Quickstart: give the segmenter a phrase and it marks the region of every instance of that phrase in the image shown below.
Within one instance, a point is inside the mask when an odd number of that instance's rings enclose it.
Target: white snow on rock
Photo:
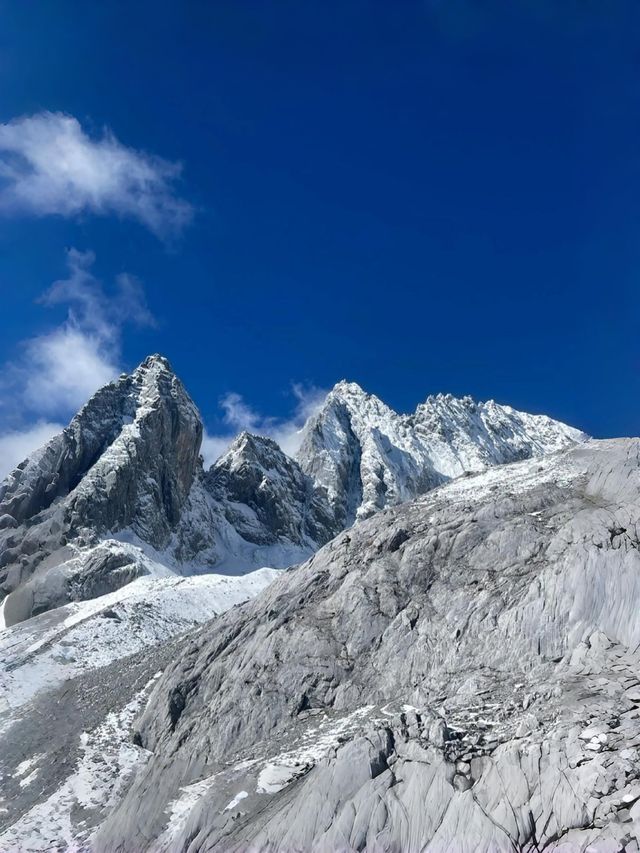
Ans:
[[[263,768],[258,777],[256,793],[276,793],[285,787],[299,774],[294,767],[269,763]]]
[[[233,798],[225,808],[225,812],[233,809],[244,799],[248,797],[248,793],[245,791],[239,791]]]
[[[214,774],[195,783],[181,787],[179,791],[179,796],[167,805],[165,812],[168,817],[167,828],[158,843],[158,850],[170,849],[172,839],[184,829],[192,810],[200,800],[214,784],[218,778],[218,774]],[[236,795],[240,800],[243,793],[246,798],[247,793],[243,791]],[[234,808],[230,802],[226,808]]]
[[[303,470],[325,489],[341,523],[346,526],[387,506],[410,500],[440,484],[468,473],[477,473],[493,466],[556,452],[587,439],[585,433],[545,416],[527,414],[493,402],[476,402],[470,397],[456,398],[448,394],[431,396],[410,415],[399,414],[355,383],[342,381],[333,388],[320,412],[307,421],[297,459]]]
[[[55,849],[74,851],[86,849],[82,843],[86,839],[76,826],[72,826],[71,813],[75,808],[94,809],[108,807],[110,803],[116,802],[138,763],[146,758],[145,751],[130,742],[129,734],[133,722],[159,673],[121,711],[109,713],[104,722],[91,732],[83,732],[79,735],[81,754],[74,770],[60,787],[45,800],[36,804],[0,834],[0,850],[18,850],[33,853],[51,850],[51,839],[56,839]],[[27,785],[37,770],[20,782],[20,786]],[[38,757],[22,763],[31,766]]]
[[[20,707],[42,689],[51,687],[82,672],[98,668],[180,634],[259,593],[279,574],[276,570],[264,568],[243,576],[202,575],[190,577],[142,577],[115,592],[84,602],[75,602],[36,617],[0,632],[0,711]]]

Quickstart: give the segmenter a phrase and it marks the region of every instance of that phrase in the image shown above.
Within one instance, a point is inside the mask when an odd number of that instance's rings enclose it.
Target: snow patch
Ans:
[[[158,676],[154,676],[136,696],[120,711],[109,713],[102,724],[90,732],[83,732],[80,736],[81,754],[75,770],[59,788],[44,801],[34,806],[0,834],[0,850],[15,849],[32,853],[51,850],[51,839],[56,838],[57,844],[64,843],[67,850],[85,849],[84,844],[91,833],[73,826],[71,813],[78,807],[86,809],[106,809],[114,804],[138,763],[146,757],[145,751],[129,742],[129,733],[132,725]],[[37,769],[19,784],[28,784]],[[23,761],[19,767],[29,764]]]
[[[73,603],[6,629],[0,636],[0,711],[19,708],[41,690],[50,688],[83,672],[96,669],[178,635],[251,598],[269,585],[279,574],[276,570],[262,569],[245,576],[202,575],[190,577],[140,578],[114,592],[89,601]]]
[[[234,809],[241,801],[249,796],[246,791],[239,791],[228,804],[223,811],[228,811]]]

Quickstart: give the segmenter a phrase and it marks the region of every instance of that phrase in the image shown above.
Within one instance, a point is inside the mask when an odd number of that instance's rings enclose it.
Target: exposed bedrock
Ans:
[[[161,678],[135,727],[137,742],[152,753],[96,839],[97,849],[245,850],[633,850],[640,831],[640,655],[640,551],[640,444],[636,439],[590,443],[545,459],[524,462],[451,483],[415,501],[377,515],[340,535],[302,567],[284,574],[259,597],[198,631]],[[170,821],[191,789],[200,792],[179,820]]]

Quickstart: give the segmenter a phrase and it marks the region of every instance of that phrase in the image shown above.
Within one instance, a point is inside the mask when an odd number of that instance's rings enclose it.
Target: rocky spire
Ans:
[[[163,548],[178,520],[197,471],[203,427],[197,409],[164,357],[150,355],[131,375],[125,375],[96,392],[65,429],[11,473],[0,489],[0,588],[7,592],[27,582],[39,564],[59,551],[65,557],[70,542],[93,542],[102,534],[129,528],[152,547]],[[49,600],[46,593],[39,607],[46,608]]]

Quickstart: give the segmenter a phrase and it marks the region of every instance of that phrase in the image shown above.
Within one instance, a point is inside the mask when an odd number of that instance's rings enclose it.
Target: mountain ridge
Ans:
[[[543,416],[530,416],[493,403],[477,404],[468,398],[432,397],[409,415],[399,415],[354,382],[338,382],[318,413],[307,421],[297,458],[288,457],[272,439],[241,432],[226,452],[205,472],[200,454],[203,426],[200,413],[166,358],[152,354],[135,370],[96,392],[64,430],[10,473],[0,487],[0,592],[6,594],[5,616],[10,623],[70,601],[108,593],[163,564],[169,572],[191,574],[215,570],[238,574],[267,566],[279,569],[305,560],[346,526],[386,507],[416,497],[454,476],[560,449],[587,436]],[[127,541],[138,548],[127,552],[98,542]]]
[[[512,462],[535,455],[558,451],[588,438],[585,433],[542,415],[530,415],[491,401],[477,402],[468,396],[462,398],[441,394],[429,396],[411,415],[398,414],[374,395],[368,394],[356,383],[342,380],[329,393],[321,410],[310,418],[303,429],[302,443],[296,457],[304,471],[325,487],[341,526],[346,526],[389,505],[413,498],[446,481],[469,472],[478,472],[491,465]]]
[[[74,429],[29,460],[1,493],[4,506],[16,512],[0,531],[0,580],[10,592],[1,603],[4,688],[0,695],[0,847],[126,853],[132,850],[228,853],[475,849],[478,853],[595,850],[637,853],[640,836],[640,629],[635,617],[640,594],[640,439],[597,441],[553,419],[449,395],[432,395],[410,415],[400,415],[353,383],[341,382],[306,425],[298,461],[286,455],[272,439],[243,432],[207,472],[198,453],[202,419],[166,361],[153,359],[97,395],[99,406],[83,410],[81,440],[73,444]],[[258,570],[239,578],[212,574],[212,568]]]

